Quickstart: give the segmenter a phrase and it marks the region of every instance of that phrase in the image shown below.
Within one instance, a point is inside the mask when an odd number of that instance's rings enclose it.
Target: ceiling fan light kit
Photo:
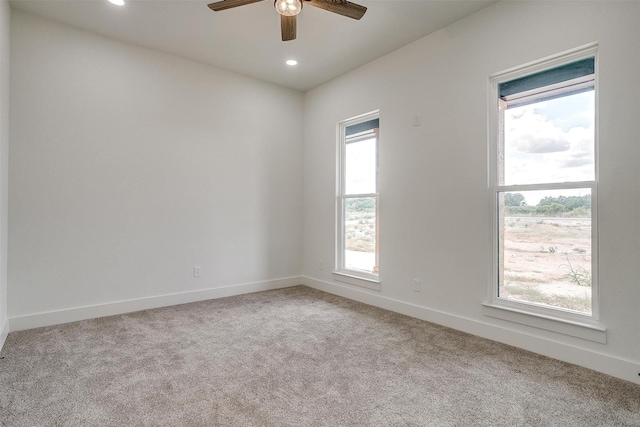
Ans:
[[[297,24],[296,17],[302,9],[304,3],[344,16],[357,20],[361,19],[368,8],[345,0],[274,0],[274,7],[281,16],[281,26],[282,42],[296,39]],[[208,4],[209,8],[216,12],[253,3],[263,0],[224,0]]]
[[[303,4],[301,0],[275,0],[274,5],[275,9],[283,16],[294,16],[300,13],[301,9],[302,11]]]

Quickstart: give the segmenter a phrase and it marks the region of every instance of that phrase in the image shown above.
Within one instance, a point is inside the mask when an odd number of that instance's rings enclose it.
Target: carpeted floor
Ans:
[[[548,358],[301,286],[292,288],[220,299],[11,333],[0,355],[0,423],[4,426],[254,426],[419,425],[440,426],[640,426],[640,386]]]

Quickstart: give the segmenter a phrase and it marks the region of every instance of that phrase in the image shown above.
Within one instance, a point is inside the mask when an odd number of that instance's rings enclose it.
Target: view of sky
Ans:
[[[346,169],[345,184],[346,194],[371,194],[376,192],[376,169],[377,165],[376,156],[376,139],[372,138],[351,143],[346,144]]]
[[[505,111],[505,132],[504,185],[571,182],[593,180],[595,175],[594,148],[594,121],[595,113],[594,90],[586,92],[518,107],[510,108]],[[529,205],[536,205],[543,194],[539,192],[527,194],[523,193]],[[575,191],[565,191],[565,195],[580,195]]]

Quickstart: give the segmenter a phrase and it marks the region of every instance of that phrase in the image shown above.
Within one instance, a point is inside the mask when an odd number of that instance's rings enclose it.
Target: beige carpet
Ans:
[[[0,423],[4,426],[212,426],[333,426],[337,425],[520,426],[640,426],[640,386],[571,365],[301,286],[290,288],[73,323],[10,334],[0,356]]]

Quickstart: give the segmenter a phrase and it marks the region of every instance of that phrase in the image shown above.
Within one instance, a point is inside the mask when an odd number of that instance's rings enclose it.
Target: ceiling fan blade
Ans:
[[[306,4],[326,10],[351,18],[358,20],[364,15],[367,9],[366,7],[344,0],[306,0],[305,3]]]
[[[208,4],[209,8],[214,11],[219,11],[228,9],[249,4],[257,2],[263,0],[223,0],[217,2]]]
[[[281,15],[281,25],[282,41],[288,41],[296,39],[297,21],[295,16],[287,16]]]

